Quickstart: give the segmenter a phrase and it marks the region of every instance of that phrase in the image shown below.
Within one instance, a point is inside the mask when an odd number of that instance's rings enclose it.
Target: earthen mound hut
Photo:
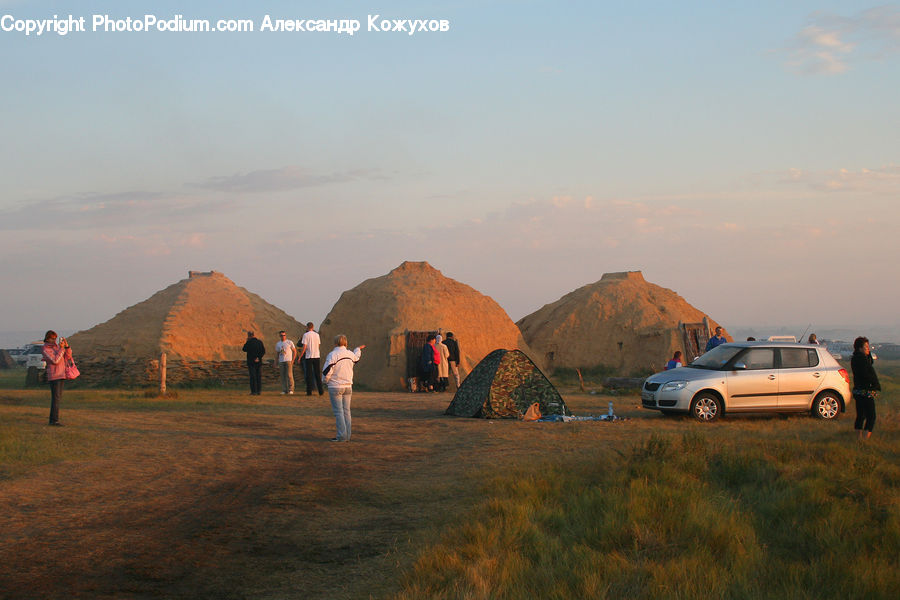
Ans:
[[[4,349],[0,349],[0,369],[9,369],[13,368],[17,366],[15,359],[10,355],[8,351]]]
[[[449,278],[426,262],[405,262],[386,275],[370,279],[343,293],[326,318],[321,327],[323,353],[331,348],[333,336],[343,333],[348,336],[351,347],[366,343],[361,361],[356,365],[354,380],[370,389],[390,391],[406,389],[410,365],[416,362],[424,334],[428,332],[452,332],[460,345],[460,376],[464,377],[489,353],[498,347],[523,350],[527,354],[532,354],[520,332],[508,315],[493,299],[464,284]],[[407,352],[407,340],[415,340],[420,343],[410,342],[410,353]]]
[[[142,302],[127,308],[108,321],[68,338],[77,356],[84,360],[113,359],[157,359],[163,351],[170,359],[194,361],[233,361],[247,358],[241,349],[246,339],[246,331],[251,330],[267,345],[267,360],[273,356],[278,331],[284,329],[293,341],[306,329],[298,321],[260,297],[238,286],[224,275],[215,271],[205,272],[189,271],[189,277],[167,287]]]
[[[624,375],[629,375],[661,370],[677,349],[681,350],[688,362],[701,353],[710,334],[718,324],[673,291],[645,281],[640,271],[603,274],[600,281],[581,287],[520,320],[517,324],[528,344],[550,369],[562,367],[572,368],[609,367]]]

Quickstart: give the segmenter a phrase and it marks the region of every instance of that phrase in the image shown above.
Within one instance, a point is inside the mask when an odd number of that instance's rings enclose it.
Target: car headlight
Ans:
[[[681,380],[676,381],[671,381],[667,383],[662,386],[661,391],[677,391],[682,389],[686,387],[689,381]]]

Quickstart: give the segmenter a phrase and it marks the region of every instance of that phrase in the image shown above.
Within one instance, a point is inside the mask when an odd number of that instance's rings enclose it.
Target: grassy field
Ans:
[[[633,598],[894,598],[900,586],[900,423],[897,410],[900,363],[876,363],[884,385],[875,437],[858,444],[852,430],[852,412],[829,424],[802,416],[733,417],[709,425],[643,411],[637,397],[576,393],[571,381],[560,381],[564,397],[576,415],[604,413],[610,399],[626,421],[538,424],[443,417],[450,395],[354,394],[354,441],[331,445],[334,424],[326,401],[318,397],[246,396],[243,390],[178,390],[177,397],[158,399],[138,391],[66,390],[61,413],[66,428],[46,428],[48,389],[20,390],[15,376],[0,376],[0,598],[63,598]]]

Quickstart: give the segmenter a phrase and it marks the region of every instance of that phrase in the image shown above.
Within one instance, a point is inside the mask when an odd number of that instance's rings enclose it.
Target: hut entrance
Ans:
[[[406,331],[406,375],[408,391],[413,392],[420,390],[419,381],[419,362],[427,337],[431,334],[436,335],[440,332],[436,330],[430,331]]]
[[[708,319],[704,318],[704,321],[699,323],[681,323],[680,326],[682,333],[686,361],[690,362],[704,353],[709,337]]]

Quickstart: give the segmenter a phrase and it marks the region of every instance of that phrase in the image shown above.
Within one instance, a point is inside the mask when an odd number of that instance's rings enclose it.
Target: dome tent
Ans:
[[[457,416],[488,418],[518,418],[534,403],[538,403],[542,414],[572,415],[557,390],[531,360],[522,351],[497,349],[486,356],[475,368],[458,389],[445,414]]]

